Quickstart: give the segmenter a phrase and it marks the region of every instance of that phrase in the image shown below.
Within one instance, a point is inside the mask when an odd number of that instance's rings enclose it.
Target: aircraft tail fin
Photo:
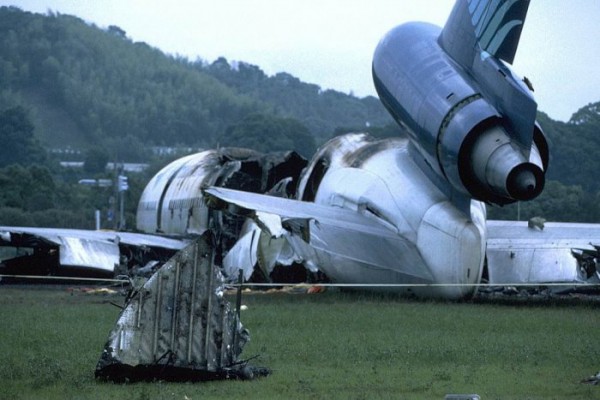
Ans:
[[[440,36],[440,46],[458,62],[466,68],[472,64],[474,56],[484,51],[495,57],[512,64],[519,41],[530,0],[457,0],[452,12]]]

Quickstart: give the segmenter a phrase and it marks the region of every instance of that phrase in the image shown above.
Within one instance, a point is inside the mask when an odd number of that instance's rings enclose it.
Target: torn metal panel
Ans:
[[[251,217],[270,235],[272,229],[279,233],[278,225],[270,219],[267,225],[264,216],[268,214],[279,215],[285,226],[290,219],[295,225],[303,219],[310,233],[310,244],[304,241],[304,234],[300,233],[301,237],[286,233],[283,237],[290,245],[283,254],[287,254],[289,249],[294,249],[296,259],[302,259],[306,268],[313,270],[317,265],[322,272],[322,265],[331,265],[331,269],[325,272],[330,279],[348,283],[370,283],[393,282],[396,278],[411,283],[431,283],[433,278],[429,270],[421,268],[414,245],[384,225],[380,224],[375,220],[349,209],[237,191],[229,189],[212,187],[204,191],[212,206],[222,208],[232,212]],[[357,262],[367,267],[362,270],[353,267],[351,262]],[[335,252],[331,250],[330,243],[336,243]],[[377,249],[377,251],[365,251],[365,249]]]
[[[245,223],[240,234],[240,237],[233,247],[229,250],[223,260],[223,270],[226,275],[231,278],[237,277],[239,269],[243,271],[243,276],[245,280],[249,280],[254,271],[254,267],[257,262],[257,249],[260,236],[260,229],[253,221],[248,219]]]
[[[223,263],[225,272],[232,278],[237,278],[237,270],[244,269],[244,275],[248,280],[253,273],[256,260],[256,241],[258,234],[245,234],[244,225],[246,220],[245,216],[222,213],[209,208],[201,191],[208,187],[226,187],[254,193],[267,193],[271,196],[289,197],[295,193],[300,174],[308,162],[295,152],[284,152],[263,154],[249,149],[231,148],[221,148],[201,152],[173,162],[160,171],[147,185],[140,199],[137,217],[137,228],[145,232],[153,233],[160,232],[180,236],[198,235],[210,228],[219,233],[223,254],[216,255],[218,260],[224,257]],[[271,227],[276,228],[270,221],[266,221]],[[253,258],[247,258],[251,252]]]
[[[116,265],[118,265],[120,260],[120,253],[118,244],[102,241],[84,239],[69,237],[60,237],[61,245],[59,246],[60,264],[64,266],[86,266],[111,273],[114,271]]]
[[[555,283],[600,283],[600,275],[598,265],[600,254],[595,244],[600,244],[600,224],[558,223],[531,224],[527,222],[507,221],[488,221],[487,259],[489,283],[493,284],[530,283],[534,284]]]
[[[243,276],[246,281],[250,280],[255,270],[256,264],[261,269],[264,277],[272,277],[271,274],[276,266],[291,266],[295,263],[301,263],[302,259],[294,250],[291,246],[289,234],[282,228],[280,220],[274,226],[278,226],[277,235],[272,235],[271,232],[264,223],[261,223],[261,227],[251,219],[247,219],[240,235],[240,239],[235,244],[227,253],[223,260],[223,269],[226,276],[232,279],[236,277],[239,270],[243,270]],[[272,217],[280,217],[273,215]]]
[[[278,215],[260,211],[256,211],[255,214],[256,221],[261,229],[267,233],[270,237],[275,238],[279,238],[283,236],[286,232],[282,225],[281,217]]]
[[[291,245],[290,234],[275,238],[263,231],[262,230],[259,242],[258,253],[257,251],[259,265],[266,276],[270,276],[276,266],[288,267],[297,264],[302,263],[303,259],[300,253],[296,252]]]
[[[236,377],[245,378],[254,373],[252,369],[238,359],[243,346],[249,339],[249,334],[242,326],[237,315],[223,296],[223,281],[219,270],[213,266],[213,237],[209,230],[196,242],[178,253],[150,278],[145,285],[132,296],[118,319],[116,326],[110,334],[96,369],[96,377],[119,381],[150,380],[154,379],[195,381]]]

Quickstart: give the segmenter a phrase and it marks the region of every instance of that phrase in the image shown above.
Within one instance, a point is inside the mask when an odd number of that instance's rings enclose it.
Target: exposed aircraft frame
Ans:
[[[249,333],[240,323],[239,302],[235,311],[223,297],[224,283],[219,268],[214,266],[215,237],[208,231],[166,263],[140,288],[131,293],[129,299],[108,339],[97,366],[95,374],[97,378],[119,382],[130,382],[142,380],[199,381],[233,378],[248,379],[270,373],[267,369],[253,367],[239,358],[244,345],[249,339]]]

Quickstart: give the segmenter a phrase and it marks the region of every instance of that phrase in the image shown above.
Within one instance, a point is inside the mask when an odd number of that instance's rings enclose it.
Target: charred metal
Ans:
[[[288,152],[264,154],[252,150],[236,148],[221,148],[202,152],[175,161],[164,168],[149,182],[140,199],[137,217],[137,229],[147,233],[157,233],[166,232],[177,235],[191,235],[203,233],[208,226],[210,211],[203,199],[202,190],[210,186],[223,187],[257,193],[265,193],[286,197],[295,193],[300,174],[307,161],[295,152]],[[237,231],[237,221],[224,221],[223,232]]]

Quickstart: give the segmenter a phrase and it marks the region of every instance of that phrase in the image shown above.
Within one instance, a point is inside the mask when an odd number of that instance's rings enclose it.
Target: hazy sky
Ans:
[[[14,5],[28,11],[44,13],[49,10],[77,16],[102,28],[117,24],[133,41],[143,41],[167,53],[183,55],[192,60],[202,59],[210,63],[220,56],[257,65],[270,76],[284,70],[306,82],[360,96],[375,95],[370,72],[372,54],[380,38],[391,28],[406,21],[421,20],[443,26],[455,0],[210,0],[0,0],[0,5]],[[591,102],[600,101],[600,0],[532,0],[514,66],[517,75],[526,76],[533,82],[539,108],[555,119],[568,120],[572,113]]]

